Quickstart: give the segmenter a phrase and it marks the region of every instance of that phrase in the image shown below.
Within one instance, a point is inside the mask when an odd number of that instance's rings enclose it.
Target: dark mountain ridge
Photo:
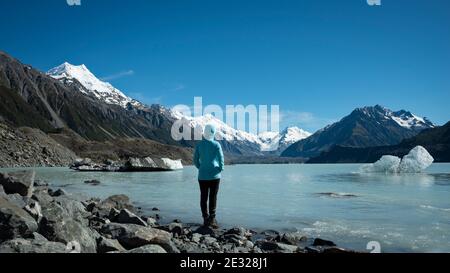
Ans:
[[[420,145],[427,149],[435,159],[435,162],[450,162],[450,122],[443,126],[424,130],[416,136],[405,140],[399,144],[390,146],[385,146],[362,148],[345,147],[337,145],[332,148],[327,152],[322,153],[320,156],[310,159],[307,163],[372,163],[378,160],[384,155],[392,155],[402,157],[415,147]]]
[[[371,107],[367,107],[355,109],[352,113],[341,120],[317,132],[310,137],[300,141],[290,146],[287,150],[282,153],[282,157],[315,157],[335,146],[359,148],[398,144],[403,140],[414,136],[424,129],[435,127],[429,120],[417,117],[405,110],[394,112],[379,105]]]

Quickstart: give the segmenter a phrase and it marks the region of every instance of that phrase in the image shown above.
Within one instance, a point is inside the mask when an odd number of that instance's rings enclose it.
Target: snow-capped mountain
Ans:
[[[415,115],[408,111],[402,110],[401,111],[395,112],[390,113],[390,117],[401,126],[405,128],[412,129],[416,129],[421,130],[429,128],[434,128],[435,126],[433,123],[426,118],[423,118]],[[385,110],[389,111],[388,109]]]
[[[299,157],[315,157],[335,146],[359,148],[393,145],[399,144],[402,140],[413,137],[425,129],[435,128],[434,124],[425,118],[422,118],[408,111],[402,110],[395,112],[379,105],[376,106],[357,108],[349,115],[345,117],[340,121],[328,126],[306,139],[293,144],[283,152],[282,156]]]
[[[299,141],[307,138],[311,136],[312,134],[300,128],[296,127],[289,127],[281,132],[267,132],[259,134],[259,138],[262,143],[262,151],[275,151],[282,152],[291,145]]]
[[[143,104],[127,96],[118,89],[114,87],[109,83],[99,80],[84,64],[76,66],[66,62],[52,69],[47,72],[48,75],[65,83],[69,84],[73,82],[73,80],[77,80],[84,88],[80,88],[80,92],[93,95],[97,98],[109,104],[119,105],[125,109],[130,104],[137,107],[143,106],[141,105]]]
[[[258,135],[251,134],[247,132],[235,129],[211,115],[207,115],[199,118],[194,118],[188,117],[176,111],[171,111],[159,105],[160,113],[177,120],[184,119],[192,129],[198,126],[204,126],[209,123],[215,124],[218,129],[219,136],[226,142],[228,151],[234,153],[251,154],[261,154],[264,152],[281,152],[291,144],[310,136],[309,133],[298,128],[289,128],[280,133],[278,132],[269,132]],[[66,85],[72,85],[79,82],[77,90],[87,95],[92,95],[108,104],[118,105],[126,109],[130,109],[130,104],[134,110],[143,110],[144,117],[147,110],[152,107],[147,106],[136,100],[127,96],[121,91],[109,83],[103,81],[98,78],[84,65],[74,65],[67,62],[50,70],[46,74],[60,81]]]
[[[372,107],[367,107],[355,109],[368,117],[375,118],[382,118],[386,120],[392,120],[400,126],[404,128],[416,131],[420,131],[424,129],[430,128],[434,128],[436,126],[426,118],[423,118],[413,114],[411,112],[404,110],[396,111],[396,112],[379,105]]]
[[[246,154],[252,153],[261,154],[268,152],[274,153],[280,153],[292,144],[308,137],[312,134],[297,127],[291,127],[287,128],[281,132],[265,132],[258,135],[235,129],[212,115],[207,115],[199,117],[190,117],[176,111],[172,111],[173,117],[177,120],[182,120],[191,128],[195,128],[199,126],[203,128],[208,124],[214,124],[217,130],[218,139],[226,142],[239,150],[241,153]]]

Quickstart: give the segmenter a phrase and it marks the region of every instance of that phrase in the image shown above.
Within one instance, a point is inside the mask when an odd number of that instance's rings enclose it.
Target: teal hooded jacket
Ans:
[[[199,170],[199,174],[198,179],[202,181],[214,180],[221,179],[221,174],[224,169],[224,157],[222,149],[220,144],[214,140],[210,140],[204,139],[198,143],[196,147],[193,160],[195,165]]]

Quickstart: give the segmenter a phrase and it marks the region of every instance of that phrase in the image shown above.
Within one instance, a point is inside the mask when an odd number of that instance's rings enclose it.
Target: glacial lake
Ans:
[[[244,165],[226,166],[221,185],[218,204],[218,220],[224,227],[241,226],[257,230],[275,229],[281,231],[297,231],[309,237],[318,237],[332,240],[340,246],[364,251],[369,241],[379,241],[382,252],[450,252],[450,164],[433,164],[424,174],[393,175],[359,173],[359,164],[337,165],[300,165]],[[126,194],[149,215],[155,214],[150,210],[154,207],[161,209],[162,222],[169,222],[177,218],[186,223],[200,223],[199,193],[196,168],[187,166],[183,171],[156,173],[83,173],[72,171],[67,168],[36,168],[37,178],[48,181],[53,187],[63,187],[67,192],[104,198],[114,194]],[[93,179],[101,181],[101,186],[86,185],[84,181]],[[4,171],[12,169],[0,169]]]

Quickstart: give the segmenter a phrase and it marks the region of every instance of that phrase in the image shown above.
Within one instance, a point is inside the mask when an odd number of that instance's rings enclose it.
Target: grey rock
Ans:
[[[292,245],[297,245],[302,242],[306,242],[307,241],[307,237],[304,236],[299,233],[295,232],[296,233],[286,233],[282,235],[281,236],[279,240],[281,242]]]
[[[29,215],[26,211],[2,197],[0,197],[0,241],[9,240],[18,237],[25,237],[30,235],[38,229],[38,225],[33,217]]]
[[[183,225],[181,223],[177,223],[175,222],[168,225],[168,231],[172,233],[172,234],[181,235],[183,234]]]
[[[231,243],[235,245],[239,246],[243,245],[244,241],[246,241],[246,238],[242,236],[234,234],[227,234],[223,236],[223,237],[226,242]]]
[[[258,241],[257,243],[258,247],[264,251],[274,252],[281,253],[290,253],[297,252],[298,249],[300,249],[296,246],[280,243],[273,241]]]
[[[42,211],[41,207],[39,203],[35,201],[30,201],[29,204],[24,207],[25,212],[26,211],[39,223],[43,215],[42,216]]]
[[[167,252],[172,253],[179,253],[179,251],[171,240],[172,237],[170,233],[159,229],[132,224],[111,223],[106,225],[102,228],[101,233],[111,235],[111,237],[118,240],[124,247],[128,249],[132,249],[151,244],[157,244],[164,248]]]
[[[76,221],[72,219],[66,219],[62,222],[51,223],[47,222],[45,216],[41,222],[44,222],[40,231],[48,240],[60,242],[66,244],[73,242],[79,243],[81,253],[96,253],[96,243],[95,236],[93,233],[93,231]]]
[[[313,246],[326,246],[333,247],[337,245],[335,243],[331,241],[325,240],[318,238],[317,237],[314,241]]]
[[[49,194],[47,189],[43,189],[41,190],[33,192],[32,199],[36,201],[43,207],[47,206],[49,204],[54,201],[54,198]]]
[[[147,225],[151,227],[155,227],[157,224],[157,220],[151,217],[148,217],[146,220]]]
[[[298,251],[299,250],[298,246],[288,245],[290,244],[277,243],[277,252],[286,253],[293,253]]]
[[[58,204],[60,206],[67,212],[70,217],[71,218],[77,221],[86,226],[87,226],[89,222],[87,218],[91,215],[86,209],[82,202],[72,199],[71,199],[66,196],[61,196],[54,199],[54,203]]]
[[[17,193],[13,194],[10,194],[5,196],[7,200],[8,200],[12,203],[21,208],[24,208],[27,204],[22,195],[21,195]]]
[[[312,246],[307,246],[305,249],[306,252],[308,253],[315,254],[320,253],[323,251],[320,248]]]
[[[197,243],[199,243],[202,237],[202,235],[198,233],[196,233],[192,234],[192,236],[191,241]]]
[[[168,252],[163,248],[161,246],[152,244],[153,245],[147,245],[137,248],[128,251],[125,253],[133,253],[137,254],[148,253],[157,253],[161,254],[166,253]]]
[[[36,232],[35,232],[30,236],[30,240],[31,239],[39,241],[48,241],[44,236]]]
[[[16,239],[8,241],[0,245],[0,253],[10,253],[33,254],[58,253],[66,253],[66,247],[64,244],[56,242],[51,242],[43,240],[28,240],[20,238],[16,238]]]
[[[8,194],[12,194],[17,193],[23,196],[30,197],[32,196],[35,176],[35,171],[20,171],[22,172],[0,173],[0,183],[3,187],[5,192]]]
[[[41,234],[45,236],[49,240],[64,243],[66,244],[74,241],[80,244],[82,253],[96,253],[96,242],[95,235],[92,230],[88,227],[88,221],[85,217],[87,213],[81,203],[77,201],[59,197],[59,199],[42,208],[42,214],[43,216],[41,220],[39,230]]]
[[[200,240],[200,242],[206,245],[212,245],[217,242],[217,239],[209,236],[203,236]]]
[[[147,226],[147,223],[144,221],[139,217],[133,213],[126,209],[122,209],[119,214],[115,217],[113,221],[124,224],[134,224],[143,226]]]
[[[241,236],[247,236],[251,235],[245,228],[241,227],[236,227],[228,230],[224,233],[225,235],[232,234],[238,235]]]
[[[278,250],[278,244],[276,242],[270,241],[259,241],[258,240],[257,245],[261,250],[266,251],[274,251]]]
[[[215,237],[217,237],[217,232],[213,229],[209,227],[206,227],[202,226],[198,228],[193,232],[196,233],[203,235],[209,235]]]
[[[97,252],[100,253],[106,253],[114,251],[123,252],[127,251],[126,250],[119,242],[118,240],[105,238],[106,237],[101,236],[97,241]]]
[[[59,189],[55,191],[50,195],[53,197],[67,196],[68,194],[65,190],[61,189]]]
[[[130,200],[128,196],[124,195],[113,195],[102,201],[96,204],[92,210],[92,213],[98,215],[96,216],[105,217],[109,217],[110,215],[111,209],[115,209],[119,211],[123,209],[126,209],[134,213],[136,211],[134,207],[130,202]]]
[[[97,180],[89,180],[84,182],[86,184],[88,184],[93,186],[97,186],[101,184],[101,182]]]

